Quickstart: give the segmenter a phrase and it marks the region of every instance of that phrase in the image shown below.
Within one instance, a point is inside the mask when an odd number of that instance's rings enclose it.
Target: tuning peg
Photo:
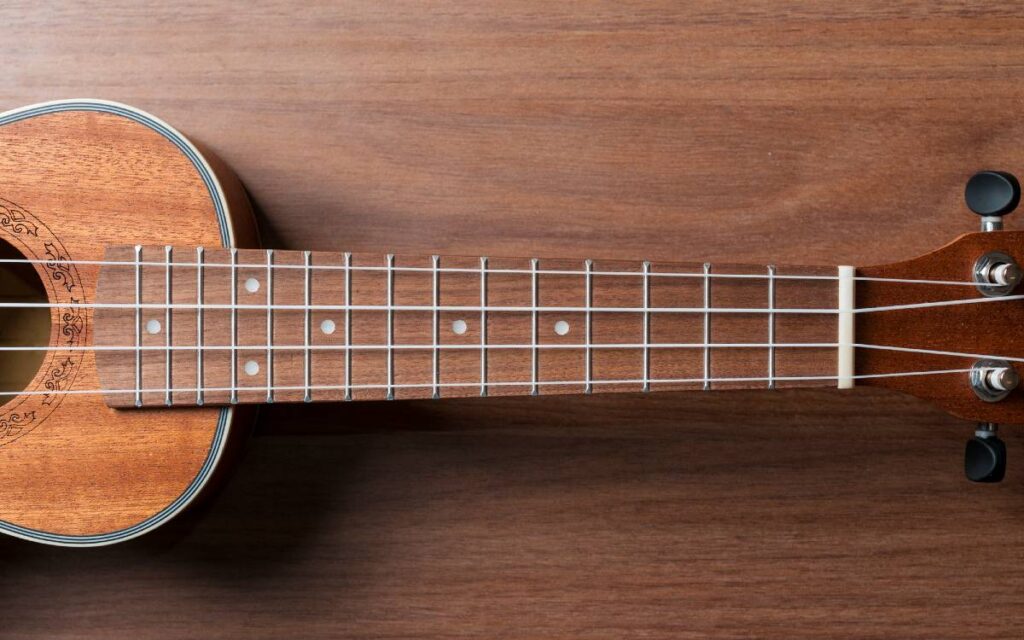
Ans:
[[[1002,229],[1001,217],[1013,211],[1020,202],[1021,191],[1019,182],[1011,173],[1000,171],[982,171],[973,175],[968,181],[965,188],[965,201],[970,210],[982,217],[982,231],[989,231]]]
[[[998,426],[992,423],[981,423],[978,427],[973,438],[967,441],[965,451],[965,473],[968,479],[974,482],[987,483],[996,483],[1003,480],[1006,467],[1006,447],[1004,442],[995,435]]]

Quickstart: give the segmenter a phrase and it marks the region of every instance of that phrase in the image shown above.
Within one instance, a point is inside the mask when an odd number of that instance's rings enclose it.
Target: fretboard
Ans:
[[[844,268],[578,260],[375,255],[315,252],[146,247],[108,248],[96,301],[97,362],[107,403],[118,407],[311,401],[365,400],[570,393],[625,392],[849,385],[848,345],[838,337],[844,318],[839,274]]]

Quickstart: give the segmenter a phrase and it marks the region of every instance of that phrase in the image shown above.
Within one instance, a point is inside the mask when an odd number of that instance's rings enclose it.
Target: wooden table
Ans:
[[[914,256],[978,225],[962,204],[963,181],[978,168],[1024,172],[1024,20],[1013,3],[913,2],[484,2],[357,2],[159,3],[13,3],[0,8],[3,107],[60,97],[105,97],[153,111],[204,143],[235,167],[257,203],[268,246],[333,250],[730,261],[868,264]],[[1019,429],[1004,430],[1011,456],[1008,477],[1001,486],[974,486],[962,479],[962,445],[972,428],[919,402],[889,393],[858,390],[486,400],[274,407],[264,412],[238,473],[208,509],[148,538],[104,550],[64,550],[0,540],[0,634],[5,638],[353,637],[610,638],[1020,638],[1024,616],[1024,440]]]

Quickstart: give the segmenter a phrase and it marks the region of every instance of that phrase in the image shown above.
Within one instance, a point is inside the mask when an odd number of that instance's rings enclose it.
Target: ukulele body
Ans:
[[[37,362],[30,358],[5,362],[5,377],[17,379],[28,393],[0,401],[0,468],[3,472],[0,531],[34,541],[67,546],[105,545],[134,537],[161,525],[214,485],[220,463],[233,455],[252,421],[254,407],[123,410],[108,408],[100,394],[45,394],[75,388],[96,388],[98,382],[94,353],[79,349],[91,345],[95,334],[92,308],[60,307],[60,303],[94,303],[99,266],[82,263],[102,260],[105,244],[168,244],[215,247],[257,247],[258,237],[250,205],[241,184],[222,164],[199,150],[171,127],[149,115],[117,103],[75,99],[32,106],[0,115],[0,244],[7,256],[42,261],[30,266],[38,280],[29,283],[55,307],[41,311],[50,315],[49,331],[38,336],[51,347]],[[0,335],[19,330],[18,310],[1,318]]]

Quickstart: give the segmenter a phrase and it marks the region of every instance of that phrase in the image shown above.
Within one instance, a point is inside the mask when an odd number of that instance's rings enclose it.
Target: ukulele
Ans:
[[[225,165],[167,124],[137,109],[109,101],[77,100],[41,104],[0,114],[0,468],[7,489],[0,504],[0,531],[32,541],[67,546],[103,545],[130,539],[164,524],[216,484],[234,457],[259,404],[618,392],[880,386],[910,394],[980,426],[966,446],[965,471],[972,481],[997,482],[1004,475],[1006,450],[996,434],[997,424],[1024,422],[1013,328],[1024,325],[1019,262],[1024,256],[1024,233],[1002,230],[1001,217],[1019,203],[1020,187],[1010,174],[985,170],[967,181],[966,203],[982,219],[982,231],[961,236],[936,252],[904,262],[869,267],[670,263],[492,257],[377,255],[261,249],[250,205],[241,184]]]

